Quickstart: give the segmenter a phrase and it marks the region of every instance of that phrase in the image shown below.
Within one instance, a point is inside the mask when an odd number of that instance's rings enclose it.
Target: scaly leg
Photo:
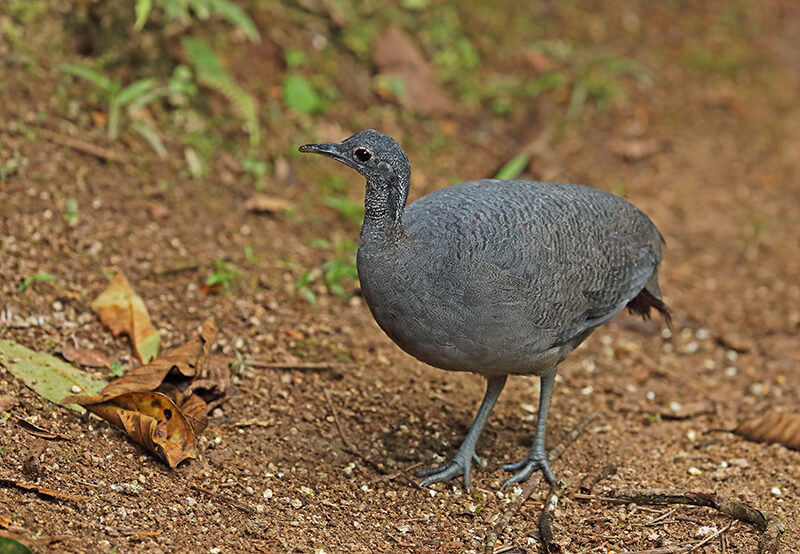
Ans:
[[[551,372],[541,375],[541,381],[539,404],[535,437],[531,448],[527,456],[519,462],[502,466],[504,470],[517,472],[504,483],[501,490],[526,480],[534,471],[541,470],[545,478],[551,485],[555,483],[555,477],[548,465],[547,455],[545,449],[545,442],[546,426],[551,395],[553,389],[556,372],[555,367]]]
[[[471,489],[470,476],[471,465],[473,460],[479,461],[474,451],[477,441],[489,415],[507,380],[507,376],[494,376],[487,378],[487,385],[485,394],[475,419],[465,439],[453,459],[445,465],[420,471],[416,474],[421,477],[426,477],[419,485],[425,487],[434,483],[448,481],[459,475],[463,475],[465,487],[468,493]]]

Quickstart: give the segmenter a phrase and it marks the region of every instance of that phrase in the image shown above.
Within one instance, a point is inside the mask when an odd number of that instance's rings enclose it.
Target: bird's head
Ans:
[[[332,158],[356,170],[368,180],[388,182],[398,179],[407,180],[410,172],[409,161],[404,151],[393,138],[378,131],[369,129],[360,132],[338,143],[308,144],[300,147],[300,152],[321,154]]]

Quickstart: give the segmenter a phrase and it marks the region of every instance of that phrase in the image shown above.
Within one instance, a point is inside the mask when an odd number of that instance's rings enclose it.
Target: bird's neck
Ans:
[[[367,237],[385,240],[390,239],[402,230],[402,218],[408,196],[410,181],[410,175],[394,175],[385,179],[369,179],[366,184],[365,203],[365,214],[361,232],[362,238]]]

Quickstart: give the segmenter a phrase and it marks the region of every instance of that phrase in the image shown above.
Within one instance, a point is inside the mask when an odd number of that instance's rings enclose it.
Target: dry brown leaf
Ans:
[[[125,275],[120,270],[113,278],[106,289],[92,304],[92,309],[97,312],[103,324],[107,326],[116,337],[123,333],[130,337],[137,356],[143,363],[147,363],[157,355],[160,338],[159,332],[152,325],[144,302],[133,290]]]
[[[101,351],[93,349],[84,349],[64,344],[61,348],[61,354],[67,361],[75,363],[85,367],[110,367],[111,360]]]
[[[170,350],[149,364],[135,368],[127,372],[121,377],[111,382],[96,395],[72,396],[64,400],[81,405],[88,405],[101,403],[130,392],[154,391],[159,388],[169,375],[179,378],[192,378],[203,375],[207,358],[216,339],[217,331],[213,319],[208,319],[203,325],[200,337],[194,338],[183,344]]]
[[[734,429],[734,433],[747,439],[755,441],[781,444],[791,449],[800,450],[800,413],[790,413],[768,412],[762,416],[742,422]]]
[[[248,199],[244,205],[246,210],[258,213],[276,213],[292,209],[296,206],[293,203],[283,198],[260,194],[256,194]]]
[[[163,394],[156,392],[136,392],[118,396],[111,401],[98,404],[86,405],[87,409],[102,418],[124,429],[130,438],[174,468],[184,459],[197,457],[195,433],[191,425],[173,401]]]
[[[17,397],[12,396],[5,394],[0,394],[0,413],[8,411],[19,404],[19,401]]]
[[[109,384],[96,395],[70,397],[64,400],[82,405],[90,411],[125,430],[129,437],[173,467],[185,459],[196,456],[196,436],[206,428],[209,404],[194,391],[202,388],[212,398],[222,399],[228,390],[229,371],[221,372],[216,361],[209,363],[209,356],[218,332],[212,318],[203,323],[201,335],[169,351],[149,364],[132,370]]]
[[[0,515],[0,527],[2,527],[6,528],[12,525],[13,521],[11,517],[4,515]]]
[[[69,440],[69,438],[63,435],[49,431],[26,420],[19,417],[16,422],[17,426],[34,436],[48,440]]]
[[[408,34],[396,25],[391,25],[375,39],[373,51],[373,61],[382,75],[388,79],[398,79],[402,84],[403,93],[395,95],[397,102],[404,107],[427,114],[451,112],[452,108],[449,100],[436,80],[434,71]]]

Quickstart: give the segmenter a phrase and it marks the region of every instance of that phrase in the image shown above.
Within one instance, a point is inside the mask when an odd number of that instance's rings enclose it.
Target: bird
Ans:
[[[662,259],[663,236],[645,213],[617,195],[589,186],[522,180],[481,179],[441,188],[407,204],[412,170],[406,152],[392,137],[368,128],[340,142],[302,145],[299,152],[325,155],[359,172],[366,180],[364,217],[355,259],[362,295],[379,327],[403,350],[426,364],[445,370],[479,374],[486,378],[486,390],[472,425],[453,458],[443,465],[419,471],[422,488],[462,476],[466,491],[471,490],[471,463],[482,463],[476,454],[477,440],[510,375],[531,375],[540,377],[538,415],[532,447],[521,461],[501,466],[512,473],[501,488],[525,481],[538,470],[551,485],[557,483],[545,451],[546,423],[558,365],[597,328],[625,309],[648,319],[653,308],[670,323],[670,310],[662,298],[657,275]]]

